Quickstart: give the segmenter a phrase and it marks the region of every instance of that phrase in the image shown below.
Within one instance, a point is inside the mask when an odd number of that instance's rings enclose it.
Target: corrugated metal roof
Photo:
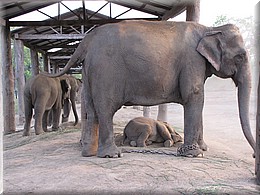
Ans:
[[[166,15],[171,16],[177,15],[182,12],[186,9],[186,4],[190,0],[107,0],[107,2],[123,6],[129,9],[136,10],[149,14],[154,18],[156,18],[159,20]],[[0,4],[0,15],[3,19],[8,20],[27,13],[38,10],[45,7],[49,6],[62,1],[58,0],[42,1],[37,0],[33,1],[27,1],[19,0],[21,1],[9,0],[2,0]],[[72,55],[77,45],[78,40],[68,39],[32,39],[28,40],[24,40],[25,45],[29,47],[34,47],[45,52],[52,48],[64,48],[54,53],[49,53],[49,56],[61,56],[65,55],[67,56]],[[50,26],[46,25],[42,26],[32,26],[20,28],[12,31],[13,36],[16,33],[25,35],[28,34],[35,34],[39,35],[52,34],[78,34],[82,33],[82,25],[77,24],[69,25],[64,25],[64,26],[55,24]],[[110,17],[90,10],[87,8],[84,13],[82,2],[82,7],[54,17],[44,20],[47,22],[58,20],[78,21],[82,21],[85,16],[90,24],[89,26],[87,22],[84,23],[85,33],[88,29],[93,27],[93,23],[89,21],[103,20],[107,20],[111,19]],[[68,59],[56,59],[55,63],[61,64],[65,64]],[[89,16],[92,18],[88,20]],[[25,20],[23,24],[26,22]]]

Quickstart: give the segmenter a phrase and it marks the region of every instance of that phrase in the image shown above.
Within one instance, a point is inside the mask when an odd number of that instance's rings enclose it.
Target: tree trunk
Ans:
[[[3,76],[2,74],[3,84],[3,104],[4,124],[4,133],[6,134],[15,132],[16,128],[15,119],[15,111],[14,90],[14,77],[12,63],[11,44],[10,27],[6,26],[3,31],[1,38],[2,50],[3,54],[2,55],[3,61],[2,68]]]
[[[18,101],[18,122],[19,124],[23,124],[24,122],[24,95],[23,95],[25,83],[24,72],[24,45],[22,41],[20,40],[15,39],[14,42],[15,55],[16,73],[16,82]]]

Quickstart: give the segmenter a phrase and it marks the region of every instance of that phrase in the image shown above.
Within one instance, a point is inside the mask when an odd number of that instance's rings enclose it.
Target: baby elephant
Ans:
[[[154,142],[160,143],[164,142],[164,146],[167,147],[171,147],[174,143],[179,142],[183,140],[181,136],[172,128],[165,122],[160,121],[149,118],[143,117],[138,117],[133,119],[126,125],[126,126],[124,130],[123,137],[123,144],[130,144],[130,146],[144,147],[151,144]]]

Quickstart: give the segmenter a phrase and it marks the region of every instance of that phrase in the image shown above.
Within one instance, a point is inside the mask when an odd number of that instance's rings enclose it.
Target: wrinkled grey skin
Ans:
[[[53,116],[52,122],[53,122],[52,130],[59,130],[59,124],[62,105],[62,101],[68,97],[70,92],[70,86],[68,80],[59,78],[50,78],[43,75],[37,75],[28,81],[25,86],[24,95],[25,117],[25,122],[23,135],[26,136],[30,135],[30,127],[33,111],[34,108],[34,114],[35,122],[34,126],[35,130],[35,134],[38,135],[42,133],[47,131],[47,119],[49,111],[52,110]]]
[[[148,106],[172,102],[182,104],[184,108],[184,143],[178,150],[181,156],[197,156],[202,154],[202,150],[208,150],[203,138],[203,130],[202,113],[204,102],[204,81],[213,74],[222,78],[232,78],[238,89],[238,102],[240,119],[243,132],[251,147],[255,150],[255,143],[249,124],[249,100],[251,85],[251,78],[248,57],[241,34],[236,26],[230,24],[218,27],[208,27],[192,22],[176,22],[162,21],[158,22],[138,21],[126,21],[116,24],[108,24],[97,28],[85,36],[62,72],[50,77],[61,76],[74,65],[83,62],[83,85],[85,109],[87,117],[84,127],[82,141],[83,145],[82,156],[120,157],[121,152],[114,143],[113,124],[112,120],[115,112],[123,106],[137,105]]]
[[[123,138],[123,145],[127,144],[131,146],[144,147],[148,145],[150,145],[154,142],[159,143],[164,143],[165,148],[166,147],[171,147],[175,143],[180,142],[182,141],[182,137],[171,127],[165,122],[160,121],[149,118],[143,117],[138,117],[129,121],[125,128],[124,127]]]
[[[69,97],[64,100],[63,110],[62,119],[62,123],[64,122],[68,122],[70,112],[72,107],[73,112],[75,119],[74,126],[77,125],[79,120],[76,107],[77,94],[79,90],[80,86],[80,84],[76,78],[70,75],[64,75],[60,78],[65,79],[67,79],[69,82],[71,87]]]

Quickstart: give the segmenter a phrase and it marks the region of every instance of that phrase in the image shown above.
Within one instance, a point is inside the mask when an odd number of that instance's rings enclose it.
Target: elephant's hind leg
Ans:
[[[33,111],[33,109],[31,108],[25,108],[25,123],[24,127],[23,136],[29,136],[30,134],[31,122]]]
[[[94,108],[92,100],[89,94],[84,93],[84,88],[83,86],[82,93],[81,108],[82,118],[82,122],[81,126],[82,130],[81,141],[82,147],[82,156],[87,157],[91,156],[95,156],[97,154],[98,144],[98,128],[99,124],[98,123],[98,119],[95,111]]]
[[[113,127],[113,123],[112,121],[113,115],[111,115],[107,112],[107,109],[105,109],[103,113],[98,115],[99,123],[99,133],[98,152],[98,157],[105,157],[114,158],[121,157],[121,152],[115,144],[114,138]]]

